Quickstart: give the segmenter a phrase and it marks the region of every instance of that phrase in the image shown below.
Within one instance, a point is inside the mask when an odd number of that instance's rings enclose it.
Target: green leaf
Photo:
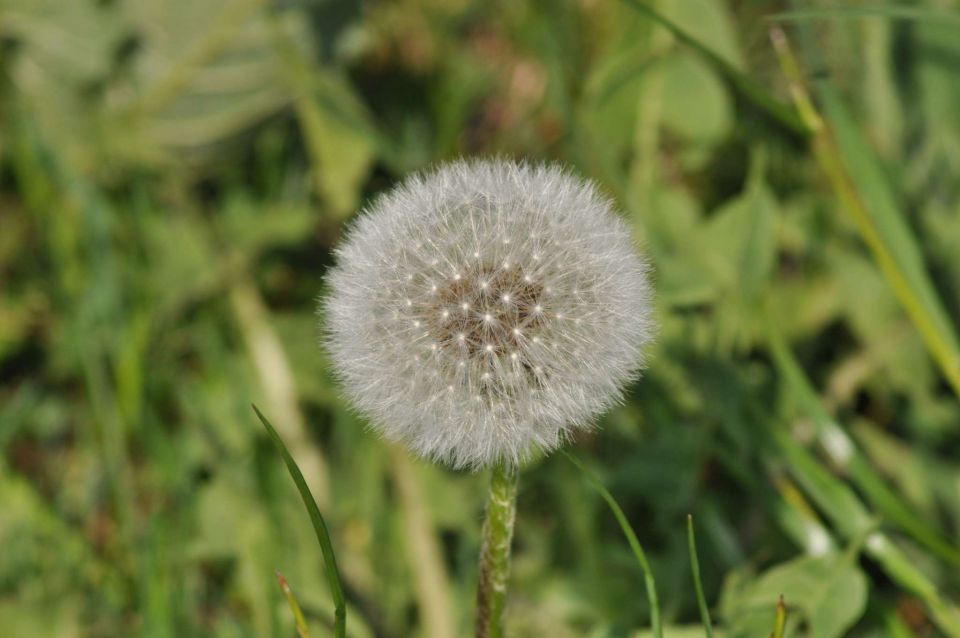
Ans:
[[[850,557],[832,554],[819,557],[805,556],[774,567],[743,587],[730,602],[727,612],[733,635],[765,635],[774,624],[778,597],[782,595],[789,603],[792,614],[805,620],[809,627],[809,635],[819,638],[834,638],[842,635],[864,614],[867,597],[867,579]]]
[[[806,136],[811,132],[794,109],[773,97],[769,92],[693,36],[640,0],[622,0],[629,6],[646,15],[668,30],[679,40],[696,51],[713,66],[749,101],[782,125],[795,133]]]
[[[670,57],[659,64],[659,70],[662,74],[663,90],[662,122],[669,129],[687,140],[701,145],[718,143],[731,131],[734,119],[732,106],[726,88],[706,64],[689,53],[682,53]]]

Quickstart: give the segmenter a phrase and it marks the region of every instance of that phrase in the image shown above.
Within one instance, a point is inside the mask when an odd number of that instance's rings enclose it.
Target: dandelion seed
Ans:
[[[347,396],[385,438],[404,442],[415,452],[459,468],[477,468],[497,463],[518,464],[538,449],[548,451],[562,444],[575,430],[589,428],[597,415],[621,400],[624,385],[638,376],[652,331],[651,294],[646,263],[637,255],[626,226],[594,186],[555,167],[496,161],[455,162],[428,174],[412,177],[378,200],[359,217],[337,253],[338,264],[329,274],[330,296],[324,301],[328,349]],[[437,278],[439,264],[465,264],[445,278]],[[391,317],[411,322],[418,332],[398,331]],[[418,358],[425,342],[438,356]]]

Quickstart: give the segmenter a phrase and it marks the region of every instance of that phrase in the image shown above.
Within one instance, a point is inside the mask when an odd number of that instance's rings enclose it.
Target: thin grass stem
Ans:
[[[687,529],[688,545],[690,560],[696,595],[704,631],[707,638],[713,638],[713,634],[712,623],[707,603],[703,591],[697,551],[696,546],[694,528],[692,515],[688,514],[687,521]]]
[[[663,638],[662,627],[659,605],[654,576],[641,545],[621,508],[611,494],[603,485],[592,471],[587,468],[577,457],[564,450],[559,451],[583,473],[606,502],[617,520],[644,574],[647,593],[651,611],[651,627],[654,638]]]

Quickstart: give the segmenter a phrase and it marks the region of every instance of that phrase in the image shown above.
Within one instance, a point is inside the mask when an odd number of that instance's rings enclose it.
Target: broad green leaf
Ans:
[[[725,612],[731,636],[763,636],[773,628],[778,597],[782,595],[787,603],[791,618],[800,617],[808,624],[810,637],[835,638],[843,635],[864,613],[867,597],[867,581],[865,575],[848,556],[832,554],[820,557],[802,557],[774,567],[747,584],[728,601]]]
[[[671,32],[679,40],[693,49],[720,72],[737,90],[745,98],[782,125],[797,134],[805,136],[809,134],[809,130],[794,109],[784,104],[775,98],[766,90],[694,36],[652,8],[651,4],[642,0],[623,0],[627,5],[648,16]]]
[[[658,65],[662,80],[662,122],[668,129],[690,142],[702,145],[718,144],[731,130],[733,123],[733,111],[726,88],[714,74],[710,67],[690,53],[686,52],[669,57]]]

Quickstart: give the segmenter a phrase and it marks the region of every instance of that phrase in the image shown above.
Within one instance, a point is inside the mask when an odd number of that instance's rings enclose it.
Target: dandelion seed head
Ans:
[[[548,451],[564,443],[575,430],[590,428],[596,416],[622,399],[623,386],[637,377],[643,365],[643,350],[652,337],[651,293],[646,262],[638,256],[626,226],[594,186],[558,168],[498,161],[454,162],[427,174],[414,176],[373,203],[357,220],[337,253],[337,263],[328,276],[330,295],[325,299],[326,345],[347,396],[378,432],[390,440],[405,442],[414,452],[458,468],[477,468],[496,463],[520,463],[538,449]]]

